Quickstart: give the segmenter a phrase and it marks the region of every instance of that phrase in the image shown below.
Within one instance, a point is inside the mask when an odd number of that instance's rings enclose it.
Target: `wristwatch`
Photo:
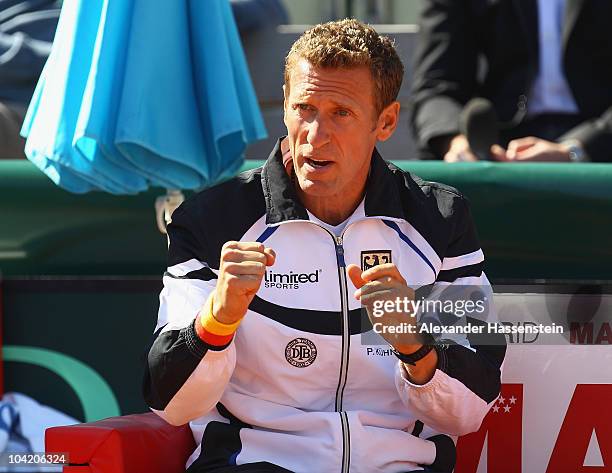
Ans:
[[[417,361],[425,357],[428,353],[434,349],[434,345],[428,344],[423,344],[417,351],[410,354],[404,354],[396,350],[394,350],[395,355],[404,363],[409,364],[415,366]]]
[[[581,143],[577,140],[568,140],[561,143],[568,148],[569,157],[571,162],[588,162],[590,161]]]
[[[415,366],[417,361],[423,358],[431,351],[436,347],[434,338],[429,334],[425,334],[425,338],[424,343],[418,350],[410,354],[404,354],[394,349],[395,355],[403,362]]]

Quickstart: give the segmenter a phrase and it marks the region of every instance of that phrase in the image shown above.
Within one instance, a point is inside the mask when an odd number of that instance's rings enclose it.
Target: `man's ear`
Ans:
[[[287,88],[285,84],[284,83],[282,87],[283,93],[283,98],[284,96],[283,105],[283,115],[284,115],[283,119],[286,125],[287,104],[287,98],[288,100],[287,93],[288,93]]]
[[[383,109],[378,118],[377,125],[377,140],[381,141],[385,141],[392,136],[397,126],[399,119],[400,105],[399,101],[395,101]]]
[[[288,99],[288,95],[289,91],[286,84],[284,84],[282,85],[283,95],[283,106],[285,110],[286,108]]]

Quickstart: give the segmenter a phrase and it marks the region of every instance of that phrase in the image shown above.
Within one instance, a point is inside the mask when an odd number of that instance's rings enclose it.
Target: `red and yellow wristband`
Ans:
[[[220,322],[214,318],[212,308],[213,307],[214,293],[211,293],[202,309],[196,318],[194,325],[196,333],[201,340],[206,343],[213,346],[222,346],[226,345],[232,340],[233,336],[241,322],[242,318],[233,324],[225,324]]]

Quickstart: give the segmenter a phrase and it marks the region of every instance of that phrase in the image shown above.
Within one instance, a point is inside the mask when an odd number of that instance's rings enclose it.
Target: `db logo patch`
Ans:
[[[285,350],[285,355],[288,362],[295,367],[302,368],[306,367],[312,364],[316,358],[317,354],[317,349],[313,342],[305,338],[297,338],[288,343]]]
[[[363,272],[371,268],[381,264],[386,264],[392,262],[391,255],[391,250],[369,250],[361,252],[361,268]]]

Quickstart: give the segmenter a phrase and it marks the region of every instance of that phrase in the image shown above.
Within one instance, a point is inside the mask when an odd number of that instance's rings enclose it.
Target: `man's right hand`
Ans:
[[[267,266],[273,266],[276,256],[274,251],[257,242],[241,242],[231,241],[224,244],[221,253],[219,272],[212,309],[214,318],[218,321],[225,324],[233,324],[242,318],[246,313],[249,305],[259,289]]]
[[[444,155],[444,162],[478,161],[478,159],[472,151],[469,145],[467,138],[462,133],[450,139],[448,151]]]

